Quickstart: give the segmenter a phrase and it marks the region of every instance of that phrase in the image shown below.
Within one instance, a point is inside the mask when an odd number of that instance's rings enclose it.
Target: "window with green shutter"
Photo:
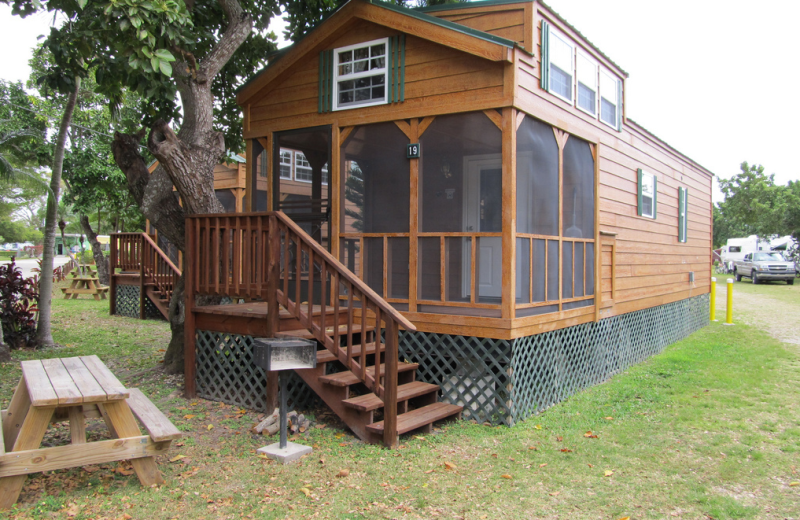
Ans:
[[[654,174],[649,173],[641,169],[638,169],[638,215],[649,218],[656,219],[657,215],[657,179]]]
[[[688,188],[678,188],[678,241],[686,244],[688,235]]]

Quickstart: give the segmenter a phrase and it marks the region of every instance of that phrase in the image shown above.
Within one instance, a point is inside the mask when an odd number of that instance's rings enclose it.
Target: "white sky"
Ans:
[[[741,0],[676,0],[669,2],[650,2],[639,0],[547,0],[548,4],[630,75],[626,84],[627,115],[670,145],[721,177],[728,177],[738,172],[741,161],[764,164],[766,173],[775,173],[778,184],[800,179],[800,162],[794,155],[799,137],[800,105],[792,93],[800,82],[800,68],[796,63],[797,39],[796,24],[800,16],[800,2],[769,0],[754,3]],[[22,19],[12,16],[8,6],[0,4],[0,48],[4,49],[0,62],[0,79],[25,81],[30,73],[27,62],[38,35],[46,33],[52,17],[41,15]],[[276,34],[281,37],[281,29],[274,28]]]

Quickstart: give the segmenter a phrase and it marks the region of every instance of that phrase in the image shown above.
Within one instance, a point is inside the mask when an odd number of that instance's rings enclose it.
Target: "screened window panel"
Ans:
[[[585,264],[584,252],[585,250],[584,243],[580,242],[576,242],[574,245],[574,260],[573,264],[574,280],[574,297],[581,297],[585,295],[584,282]]]
[[[563,236],[574,238],[594,238],[594,206],[595,202],[594,191],[594,161],[589,144],[582,140],[570,135],[564,150],[563,184],[564,188],[563,199]]]
[[[573,264],[574,260],[573,255],[573,243],[569,242],[563,242],[562,245],[563,250],[562,257],[563,262],[562,265],[562,298],[573,298]]]
[[[228,189],[224,189],[222,190],[215,190],[216,197],[223,206],[223,207],[227,213],[232,213],[236,212],[236,198],[232,190]]]
[[[342,238],[340,242],[340,256],[339,260],[352,272],[357,274],[360,273],[360,262],[361,258],[360,247],[360,243],[359,239],[346,238]]]
[[[393,233],[409,231],[410,166],[405,154],[408,139],[393,122],[357,127],[342,146],[341,167],[343,186],[343,211],[341,223],[342,232]]]
[[[255,158],[254,164],[252,166],[252,177],[251,191],[252,195],[251,204],[252,211],[267,211],[267,206],[268,186],[266,172],[266,165],[267,159],[266,152],[261,144],[257,139],[251,140],[252,146],[252,153]]]
[[[594,253],[594,243],[585,243],[585,250],[586,259],[585,270],[585,295],[594,295],[594,286],[595,282],[594,271],[595,262]]]
[[[534,316],[556,312],[559,310],[559,306],[557,304],[553,305],[540,306],[524,309],[519,309],[515,312],[517,317],[523,317]]]
[[[516,249],[517,258],[516,259],[516,280],[517,284],[516,291],[516,299],[517,303],[526,303],[530,302],[530,259],[531,253],[530,249],[531,243],[531,239],[521,238],[517,238]]]
[[[400,298],[404,299],[409,297],[409,238],[388,238],[387,246],[388,250],[387,282],[388,294],[389,298]]]
[[[594,305],[594,298],[590,299],[571,302],[564,303],[562,306],[562,310],[569,310],[573,309],[586,307]]]
[[[470,288],[471,286],[469,281],[470,273],[469,267],[470,263],[472,239],[468,237],[450,237],[445,239],[445,299],[448,301],[470,301]]]
[[[421,137],[421,150],[419,190],[420,232],[500,231],[501,201],[502,203],[501,166],[502,138],[500,130],[483,112],[438,116]]]
[[[552,127],[526,115],[517,132],[517,232],[554,236],[558,236],[559,164],[559,153]]]
[[[559,242],[555,240],[548,240],[547,253],[548,258],[547,267],[547,301],[554,301],[559,299]]]
[[[441,273],[440,268],[441,246],[439,237],[422,237],[418,239],[418,298],[424,300],[441,301]]]
[[[533,242],[532,267],[533,277],[533,295],[532,302],[542,302],[546,301],[546,288],[548,281],[547,242],[541,239],[535,239]],[[557,242],[550,241],[551,246],[555,243],[557,247]],[[556,266],[556,277],[557,275],[557,264]]]
[[[363,279],[368,286],[380,295],[384,295],[383,283],[384,279],[383,269],[384,261],[383,238],[364,238],[364,265],[365,269]]]

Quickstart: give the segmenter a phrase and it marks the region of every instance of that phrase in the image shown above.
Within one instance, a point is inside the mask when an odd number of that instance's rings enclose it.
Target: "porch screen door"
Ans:
[[[463,230],[468,233],[502,232],[502,161],[500,153],[491,155],[469,156],[464,158],[464,187]],[[476,272],[479,297],[502,298],[502,237],[478,237],[476,252]],[[471,271],[471,244],[468,238],[463,237],[463,269],[462,296],[469,297],[471,289],[470,279]]]

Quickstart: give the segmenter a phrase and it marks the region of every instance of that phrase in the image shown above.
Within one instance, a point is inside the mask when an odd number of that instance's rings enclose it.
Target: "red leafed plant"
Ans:
[[[16,265],[12,256],[11,263],[0,265],[0,318],[5,343],[12,349],[16,349],[34,345],[35,338],[39,296],[38,284],[35,278],[24,278],[20,269]]]

